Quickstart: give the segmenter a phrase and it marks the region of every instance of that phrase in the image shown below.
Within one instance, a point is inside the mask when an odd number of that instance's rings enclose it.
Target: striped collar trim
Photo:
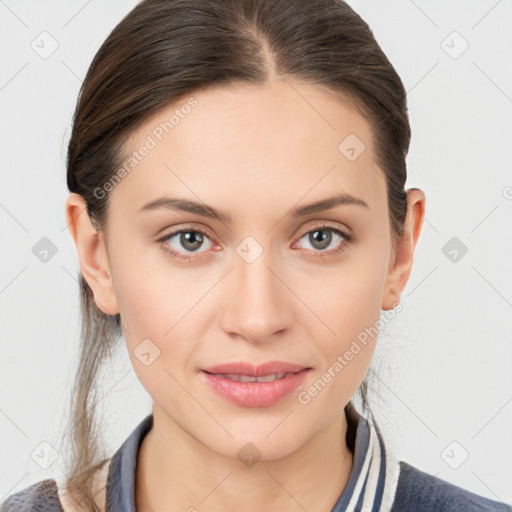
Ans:
[[[390,512],[394,501],[400,469],[399,462],[393,455],[387,452],[383,437],[377,424],[366,420],[355,408],[352,402],[349,402],[345,409],[348,424],[347,443],[350,447],[350,436],[355,436],[355,446],[353,446],[353,465],[345,488],[331,512],[355,511],[360,512]]]
[[[390,512],[393,504],[400,470],[399,462],[392,454],[387,452],[381,432],[376,423],[367,421],[356,409],[351,400],[344,409],[347,419],[347,442],[353,453],[353,465],[346,486],[331,512]],[[137,456],[143,439],[153,425],[153,415],[149,414],[139,424],[115,454],[110,463],[106,493],[106,512],[122,509],[128,512],[135,512],[135,475]]]

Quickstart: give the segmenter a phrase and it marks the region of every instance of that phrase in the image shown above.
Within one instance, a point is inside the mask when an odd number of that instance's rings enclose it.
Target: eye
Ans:
[[[337,228],[327,225],[322,225],[303,234],[299,240],[304,239],[312,246],[313,258],[324,258],[333,256],[342,252],[346,249],[347,245],[353,241],[353,236],[348,234]],[[191,260],[196,257],[191,253],[196,253],[207,252],[198,250],[204,243],[205,238],[209,240],[212,245],[214,245],[210,238],[204,231],[190,228],[185,228],[166,235],[157,241],[161,246],[163,250],[174,258],[186,260]],[[331,250],[324,250],[333,244],[334,240],[334,248]],[[170,241],[175,237],[174,246]]]
[[[324,258],[336,255],[344,251],[347,245],[352,242],[353,237],[337,228],[327,225],[322,225],[305,233],[299,240],[305,239],[312,247],[314,253],[313,257],[318,258]],[[324,250],[331,245],[335,245],[332,250]]]
[[[203,231],[194,229],[181,229],[181,230],[173,232],[158,240],[163,250],[167,253],[176,258],[180,258],[186,260],[194,259],[194,256],[182,251],[182,247],[186,251],[196,252],[206,252],[198,250],[204,242],[205,238],[209,239],[208,235]],[[176,247],[168,243],[172,238],[177,238],[174,242],[176,245],[181,247]]]

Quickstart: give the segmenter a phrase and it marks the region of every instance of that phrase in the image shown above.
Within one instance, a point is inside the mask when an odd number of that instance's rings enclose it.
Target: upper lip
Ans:
[[[243,361],[239,361],[237,362],[231,362],[205,368],[202,370],[209,373],[216,374],[234,374],[252,376],[264,376],[277,373],[295,373],[311,367],[280,361],[270,361],[257,365]]]

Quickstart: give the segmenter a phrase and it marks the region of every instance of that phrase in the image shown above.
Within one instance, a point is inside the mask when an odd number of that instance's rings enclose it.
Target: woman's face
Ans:
[[[107,228],[108,268],[113,287],[111,301],[95,293],[105,303],[114,304],[108,312],[121,315],[126,343],[134,369],[157,409],[173,423],[215,452],[234,458],[242,445],[251,441],[269,461],[293,452],[334,421],[362,382],[371,361],[377,339],[369,335],[363,345],[360,333],[376,325],[385,300],[389,301],[386,279],[395,260],[391,240],[384,173],[377,167],[369,123],[326,92],[305,83],[275,80],[262,87],[237,86],[204,90],[177,102],[145,123],[129,141],[124,177],[111,191]],[[242,361],[258,365],[272,360],[290,363],[308,368],[299,386],[284,396],[264,393],[260,400],[221,395],[210,385],[203,369],[224,363]],[[164,198],[199,204],[185,210],[162,206],[145,208],[149,203]],[[350,198],[327,209],[302,209],[307,205],[339,196]],[[228,384],[228,390],[241,384]]]

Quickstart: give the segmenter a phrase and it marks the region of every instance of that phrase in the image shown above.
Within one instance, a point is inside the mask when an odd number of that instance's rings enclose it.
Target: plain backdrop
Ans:
[[[512,502],[512,235],[512,59],[512,0],[455,1],[353,0],[348,3],[370,24],[377,40],[400,75],[407,90],[412,134],[407,187],[420,187],[427,196],[427,211],[410,281],[402,297],[403,311],[382,331],[372,367],[378,376],[373,379],[372,407],[391,450],[400,458],[427,472],[494,500]],[[0,499],[41,479],[62,477],[60,456],[47,468],[42,468],[34,454],[45,452],[48,462],[63,432],[62,414],[67,402],[79,339],[78,256],[66,224],[64,205],[67,196],[64,157],[79,86],[96,51],[110,31],[137,2],[133,1],[66,0],[54,1],[1,0],[0,5],[0,142],[1,154],[0,209],[1,254],[0,289],[1,342],[0,373]],[[106,420],[105,442],[112,454],[152,407],[150,398],[137,380],[123,345],[103,380],[101,404]],[[56,247],[46,263],[37,258],[37,244],[46,237]]]

